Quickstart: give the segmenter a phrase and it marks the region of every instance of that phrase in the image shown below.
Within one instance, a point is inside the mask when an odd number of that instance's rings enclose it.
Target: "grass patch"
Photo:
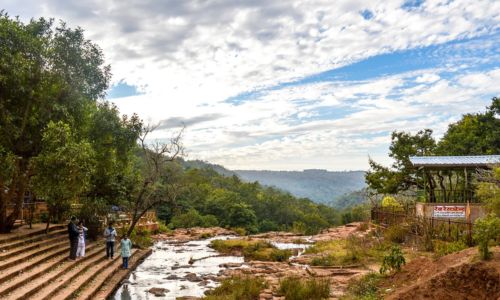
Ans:
[[[340,299],[345,300],[378,300],[383,298],[379,296],[378,286],[383,276],[377,273],[369,273],[360,278],[361,279],[351,281],[348,286],[347,293]]]
[[[261,290],[267,288],[267,283],[263,279],[254,277],[237,277],[239,276],[226,279],[222,281],[220,286],[208,292],[206,297],[202,298],[208,300],[255,300],[259,299],[259,295]]]
[[[384,233],[384,239],[390,242],[402,244],[400,243],[404,243],[409,232],[408,228],[405,227],[401,225],[395,225],[387,228]]]
[[[288,277],[281,280],[279,288],[279,293],[284,296],[286,300],[301,300],[305,299],[314,300],[328,299],[330,294],[330,284],[329,280],[325,279],[320,279],[314,278],[307,280],[303,280],[299,278],[295,277]]]
[[[461,240],[452,242],[447,242],[438,240],[434,240],[434,248],[435,254],[438,258],[439,257],[460,251],[468,248],[468,246],[462,241]]]
[[[316,243],[305,251],[306,254],[321,254],[321,256],[315,257],[311,260],[311,265],[316,266],[341,266],[353,264],[363,264],[373,262],[378,262],[383,259],[384,251],[389,247],[384,244],[379,244],[371,238],[360,238],[353,236],[347,237],[349,238],[329,241],[318,242]]]
[[[216,236],[212,233],[204,233],[200,235],[199,238],[202,239],[206,239]]]
[[[282,250],[278,249],[268,242],[252,240],[234,239],[229,240],[216,240],[212,241],[210,247],[223,254],[243,255],[246,260],[275,261],[287,261],[292,254],[292,250]]]

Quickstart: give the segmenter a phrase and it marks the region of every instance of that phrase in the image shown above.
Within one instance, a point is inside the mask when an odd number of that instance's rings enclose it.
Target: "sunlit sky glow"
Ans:
[[[161,124],[153,138],[167,138],[184,123],[186,127],[184,140],[189,159],[202,159],[234,169],[299,170],[313,168],[336,170],[367,169],[368,156],[385,163],[392,130],[416,131],[423,128],[432,128],[438,138],[446,129],[448,123],[458,120],[463,113],[482,111],[500,91],[500,1],[391,1],[318,1],[276,1],[266,0],[244,1],[191,1],[115,0],[101,1],[45,0],[0,0],[0,8],[26,21],[33,17],[51,17],[64,20],[71,27],[79,26],[85,29],[87,37],[101,46],[112,69],[113,79],[107,99],[113,102],[126,114],[137,113],[146,121]]]

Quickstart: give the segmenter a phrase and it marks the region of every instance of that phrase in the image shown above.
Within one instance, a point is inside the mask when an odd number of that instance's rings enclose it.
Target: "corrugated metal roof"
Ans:
[[[500,155],[483,155],[479,156],[413,156],[409,158],[411,163],[416,167],[450,167],[485,166],[495,164],[500,164]]]

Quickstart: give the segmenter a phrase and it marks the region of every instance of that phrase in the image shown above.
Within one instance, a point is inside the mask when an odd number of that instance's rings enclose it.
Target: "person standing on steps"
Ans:
[[[79,232],[76,223],[76,217],[72,215],[70,223],[68,225],[68,232],[70,243],[70,252],[69,259],[74,260],[76,260],[76,255],[77,251],[78,243]]]
[[[113,259],[114,257],[114,250],[115,238],[117,234],[116,230],[113,226],[113,222],[109,222],[108,227],[105,229],[104,234],[105,238],[106,236],[106,254],[108,259]]]
[[[89,229],[84,226],[83,225],[83,221],[79,221],[78,226],[79,233],[78,242],[78,246],[76,254],[77,257],[84,257],[85,255],[85,249],[86,245],[85,243],[86,233],[88,230]]]
[[[122,267],[124,269],[128,269],[128,264],[129,258],[131,255],[131,251],[132,245],[131,241],[128,237],[126,233],[121,240],[121,245],[120,243],[121,250],[121,254],[123,262]]]

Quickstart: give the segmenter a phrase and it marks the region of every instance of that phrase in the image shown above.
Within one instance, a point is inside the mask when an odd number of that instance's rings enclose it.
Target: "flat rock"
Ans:
[[[155,287],[150,289],[147,291],[157,297],[162,297],[166,295],[169,291],[170,290],[163,288],[159,288]]]

